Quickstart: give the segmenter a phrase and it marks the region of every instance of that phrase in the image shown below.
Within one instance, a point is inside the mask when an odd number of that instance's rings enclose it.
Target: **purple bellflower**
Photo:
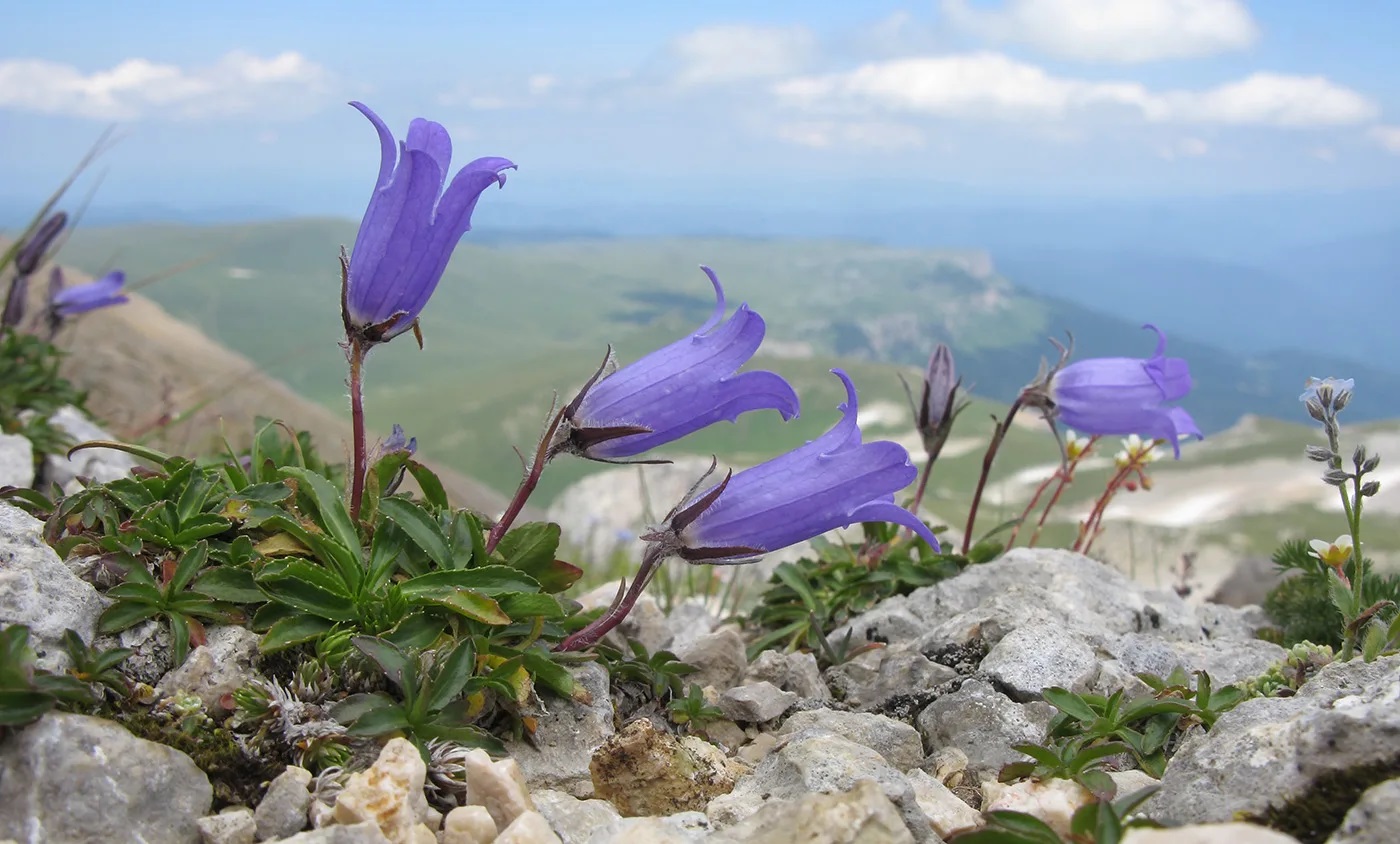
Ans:
[[[128,302],[129,298],[122,291],[125,281],[125,274],[121,271],[114,271],[95,281],[70,287],[64,286],[61,272],[55,267],[49,290],[51,318],[61,321],[82,313],[101,308]]]
[[[1188,364],[1183,358],[1165,357],[1166,337],[1155,325],[1142,326],[1157,333],[1158,343],[1153,356],[1147,359],[1123,358],[1094,358],[1067,364],[1050,375],[1048,393],[1055,415],[1073,430],[1090,435],[1122,435],[1137,434],[1167,441],[1180,459],[1180,435],[1190,435],[1200,439],[1204,437],[1186,410],[1166,403],[1186,397],[1192,385]]]
[[[440,124],[421,118],[411,121],[405,142],[397,142],[385,123],[363,103],[351,103],[374,124],[381,143],[381,163],[378,177],[345,271],[342,307],[346,329],[350,336],[368,344],[383,342],[414,327],[419,316],[436,287],[459,240],[470,228],[472,213],[483,191],[492,184],[505,185],[504,171],[517,165],[501,157],[483,157],[466,164],[444,189],[453,149],[447,130]]]
[[[641,537],[648,542],[641,568],[628,591],[620,593],[605,615],[561,643],[560,650],[575,650],[592,645],[624,619],[661,562],[675,555],[691,563],[734,564],[752,562],[756,557],[858,522],[885,521],[905,525],[938,550],[939,543],[928,527],[911,512],[895,504],[895,494],[914,481],[918,473],[903,446],[890,441],[863,442],[857,423],[858,402],[854,386],[843,370],[832,370],[846,387],[847,399],[840,407],[843,417],[829,432],[790,452],[727,477],[701,492],[698,484],[656,530]]]
[[[762,317],[743,303],[728,320],[724,320],[726,305],[722,285],[710,267],[701,267],[714,286],[717,302],[711,317],[693,334],[649,354],[624,368],[607,373],[612,355],[564,410],[563,421],[551,447],[551,455],[568,452],[590,459],[608,461],[632,457],[723,420],[735,421],[743,412],[774,408],[787,420],[799,415],[799,400],[790,384],[774,372],[759,370],[736,374],[736,370],[755,354],[767,330]]]

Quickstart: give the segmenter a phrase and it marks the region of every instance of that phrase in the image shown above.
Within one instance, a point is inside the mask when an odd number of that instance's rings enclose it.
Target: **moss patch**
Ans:
[[[1308,791],[1279,807],[1271,807],[1259,815],[1245,818],[1250,821],[1263,824],[1294,837],[1304,844],[1322,844],[1339,828],[1347,812],[1353,807],[1364,791],[1375,785],[1400,775],[1400,754],[1388,760],[1328,773],[1317,779]]]

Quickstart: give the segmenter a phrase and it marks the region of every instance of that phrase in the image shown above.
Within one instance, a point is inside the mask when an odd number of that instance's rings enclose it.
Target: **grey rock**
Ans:
[[[1128,830],[1121,840],[1123,844],[1298,844],[1297,839],[1266,827],[1245,823],[1227,823],[1192,825],[1160,829],[1136,828]]]
[[[696,672],[687,676],[686,681],[703,687],[711,686],[720,691],[730,688],[742,679],[748,664],[744,641],[737,631],[730,627],[724,627],[672,650],[680,660],[697,668]]]
[[[928,691],[959,676],[954,669],[931,661],[915,648],[902,646],[875,650],[862,654],[851,660],[828,668],[824,676],[831,688],[845,704],[858,708],[868,708],[879,704],[894,696]]]
[[[977,636],[994,644],[1011,631],[1034,622],[1061,626],[1081,636],[1092,647],[1111,637],[1134,632],[1153,632],[1166,638],[1192,642],[1205,638],[1194,609],[1176,594],[1146,590],[1112,568],[1079,554],[1061,550],[1016,548],[991,565],[971,567],[958,576],[912,592],[902,604],[917,621],[921,648],[925,651],[944,645],[963,643]],[[850,624],[859,632],[864,622],[861,615]]]
[[[917,727],[931,753],[945,747],[956,747],[968,757],[967,769],[974,781],[995,778],[1003,765],[1025,758],[1010,747],[1015,744],[1040,742],[1055,709],[1042,702],[1022,704],[1012,700],[985,681],[969,679],[957,690],[935,700],[917,716]]]
[[[1042,690],[1051,686],[1059,686],[1077,692],[1087,692],[1098,675],[1099,663],[1094,650],[1060,624],[1049,625],[1034,623],[1025,625],[1007,633],[989,652],[981,664],[981,670],[1007,690],[1014,699],[1023,702],[1040,699]]]
[[[834,647],[841,646],[849,634],[850,642],[859,643],[867,641],[885,643],[908,641],[917,638],[928,630],[927,623],[911,610],[907,596],[896,596],[882,601],[871,609],[832,631],[827,638],[828,643]]]
[[[122,671],[130,680],[155,686],[161,678],[173,668],[173,643],[168,625],[154,620],[149,620],[120,632],[116,640],[121,647],[130,648],[134,651],[123,664]]]
[[[11,504],[0,502],[0,626],[25,625],[30,629],[30,644],[38,656],[38,666],[51,671],[63,671],[70,662],[61,648],[61,639],[66,629],[73,629],[85,643],[92,643],[98,619],[107,602],[93,586],[75,576],[42,537],[43,523]]]
[[[254,665],[258,655],[259,636],[241,625],[223,625],[207,629],[207,643],[194,649],[182,665],[166,673],[155,686],[161,696],[170,696],[180,691],[197,695],[208,712],[222,711],[225,697],[245,685],[257,676]]]
[[[947,838],[958,832],[979,827],[983,824],[982,814],[971,807],[960,798],[943,782],[921,770],[914,770],[906,773],[921,809],[929,819],[935,833],[941,837]]]
[[[688,811],[661,817],[624,818],[594,832],[588,840],[589,844],[700,844],[709,840],[712,827],[710,821],[702,812]]]
[[[582,799],[594,797],[594,789],[589,768],[593,752],[615,733],[614,712],[606,669],[596,663],[587,663],[572,670],[575,684],[584,694],[585,700],[563,700],[552,697],[546,699],[547,709],[533,714],[538,720],[532,742],[507,741],[507,751],[519,764],[531,789],[556,789]]]
[[[812,794],[800,799],[770,802],[743,821],[718,833],[709,840],[715,844],[887,844],[913,844],[915,839],[906,826],[898,809],[873,780],[861,780],[849,791],[837,794]]]
[[[21,435],[0,433],[0,486],[31,487],[35,479],[33,446],[27,438]]]
[[[718,707],[727,718],[737,722],[760,723],[770,721],[781,716],[799,698],[796,694],[782,690],[770,682],[763,681],[727,689],[720,697]]]
[[[537,811],[544,816],[564,844],[586,844],[595,832],[619,821],[621,816],[608,801],[597,799],[581,800],[565,792],[551,789],[532,790],[531,796]]]
[[[128,476],[136,464],[134,459],[124,452],[106,448],[82,449],[69,458],[61,454],[48,455],[45,459],[42,474],[44,482],[56,484],[68,494],[77,490],[77,477],[89,478],[98,483],[105,483]],[[74,407],[66,405],[50,417],[50,424],[68,434],[77,443],[99,440],[114,440],[113,436],[93,423]]]
[[[258,839],[262,841],[290,836],[302,831],[308,825],[308,812],[312,799],[309,787],[313,778],[310,771],[296,766],[289,766],[273,780],[254,812]]]
[[[1206,639],[1218,639],[1247,640],[1255,638],[1260,630],[1273,626],[1266,612],[1258,605],[1229,606],[1217,603],[1207,603],[1196,606],[1197,618]]]
[[[809,794],[840,794],[850,791],[862,780],[873,780],[883,794],[898,807],[900,816],[916,841],[929,841],[932,835],[928,819],[919,808],[911,784],[876,751],[827,732],[814,730],[793,734],[777,749],[766,757],[750,776],[742,778],[731,793],[710,800],[706,813],[718,826],[730,826],[740,823],[758,811],[766,801],[799,799]]]
[[[1347,814],[1339,827],[1326,844],[1388,844],[1394,840],[1400,828],[1400,778],[1395,778],[1369,788]]]
[[[117,841],[141,841],[147,844],[188,844],[199,840],[198,818],[208,814],[212,801],[212,789],[206,776],[189,757],[173,749],[138,738],[119,725],[98,718],[71,714],[49,714],[0,743],[0,835],[27,844],[62,841],[77,844]]]
[[[794,693],[800,698],[812,700],[829,700],[832,694],[822,679],[814,654],[807,652],[784,653],[776,650],[763,651],[748,668],[743,682],[767,681],[780,688]]]
[[[1223,715],[1212,729],[1186,738],[1167,767],[1160,792],[1145,807],[1150,816],[1169,825],[1226,821],[1259,816],[1267,810],[1306,796],[1326,784],[1333,803],[1346,795],[1336,794],[1338,780],[1348,781],[1358,792],[1400,772],[1400,656],[1390,656],[1368,664],[1358,660],[1325,666],[1292,697],[1249,699]],[[1357,774],[1369,771],[1370,784]]]
[[[665,646],[674,652],[677,647],[682,647],[711,632],[719,625],[719,619],[709,610],[704,601],[698,598],[689,598],[675,606],[666,617],[666,626],[671,634]]]
[[[300,833],[290,837],[278,840],[275,844],[392,844],[372,820],[350,825],[333,825]]]
[[[918,767],[924,759],[923,743],[917,730],[909,724],[876,714],[825,710],[811,710],[795,713],[784,722],[776,735],[784,736],[807,731],[825,731],[876,751],[891,765],[898,770],[905,771]]]
[[[201,844],[253,844],[257,839],[257,828],[253,810],[243,807],[239,807],[197,819],[196,823],[200,836]]]

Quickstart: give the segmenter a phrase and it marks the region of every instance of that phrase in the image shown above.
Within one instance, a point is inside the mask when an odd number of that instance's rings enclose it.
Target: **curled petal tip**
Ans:
[[[723,287],[716,273],[708,266],[701,264],[700,268],[710,280],[716,296],[716,304],[711,316],[696,334],[704,334],[722,321],[727,307]]]
[[[845,413],[854,413],[858,408],[858,399],[855,387],[852,381],[845,371],[839,368],[834,368],[829,371],[835,375],[842,381],[846,391],[847,397],[845,402],[840,406],[840,410]]]

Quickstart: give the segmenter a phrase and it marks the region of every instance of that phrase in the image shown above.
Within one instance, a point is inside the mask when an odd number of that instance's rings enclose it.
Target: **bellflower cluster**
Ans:
[[[1155,325],[1143,326],[1157,333],[1158,343],[1153,356],[1147,359],[1125,358],[1093,358],[1062,366],[1050,376],[1047,393],[1052,413],[1067,425],[1080,432],[1092,435],[1145,435],[1171,443],[1176,458],[1180,457],[1179,437],[1189,435],[1201,439],[1203,435],[1187,411],[1167,403],[1186,397],[1192,385],[1188,364],[1183,358],[1166,357],[1166,336]]]
[[[466,164],[443,190],[452,157],[451,137],[442,125],[419,117],[411,122],[405,141],[397,142],[385,123],[363,103],[351,102],[376,128],[382,149],[379,174],[345,271],[342,311],[348,336],[370,344],[386,341],[412,328],[436,287],[459,240],[471,228],[471,215],[483,191],[492,184],[505,185],[504,171],[517,165],[501,157],[481,157]]]
[[[714,288],[717,301],[712,315],[694,334],[657,350],[616,371],[605,373],[612,356],[567,407],[550,453],[570,452],[592,460],[612,461],[635,456],[723,420],[734,421],[747,411],[774,409],[787,421],[799,414],[799,401],[792,387],[776,373],[760,370],[736,374],[736,370],[754,356],[767,330],[762,317],[743,303],[727,321],[723,286],[711,268],[701,266]]]
[[[581,649],[596,642],[624,619],[661,562],[674,555],[692,563],[733,564],[750,562],[760,555],[811,539],[833,529],[860,522],[885,521],[907,526],[937,550],[940,544],[927,526],[908,510],[893,503],[895,494],[913,482],[918,473],[903,445],[888,441],[863,442],[857,422],[858,400],[854,385],[842,370],[832,370],[846,387],[846,402],[839,406],[843,418],[826,434],[786,454],[732,475],[703,491],[694,488],[657,529],[641,537],[648,542],[641,569],[625,594],[621,592],[603,616],[559,645],[561,650]]]

